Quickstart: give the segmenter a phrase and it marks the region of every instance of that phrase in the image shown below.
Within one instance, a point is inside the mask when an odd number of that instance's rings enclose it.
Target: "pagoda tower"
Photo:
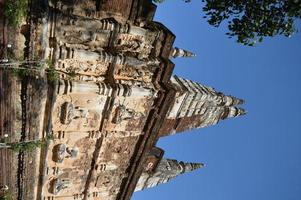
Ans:
[[[180,175],[185,173],[190,172],[203,167],[205,165],[201,163],[190,163],[178,162],[177,160],[169,159],[162,159],[159,163],[156,168],[153,172],[146,171],[142,173],[136,187],[135,191],[143,190],[149,188],[157,186],[161,184],[166,183]]]
[[[194,57],[197,55],[189,51],[176,47],[174,47],[171,52],[170,57],[176,58],[181,57]]]
[[[217,124],[221,120],[240,116],[246,114],[246,111],[242,108],[238,107],[245,101],[232,96],[223,95],[223,93],[215,91],[213,88],[204,86],[198,83],[182,78],[176,76],[172,76],[170,81],[174,88],[176,92],[173,103],[168,112],[159,134],[160,136],[164,136],[171,135],[176,133],[185,131],[191,129],[197,128],[201,128]]]

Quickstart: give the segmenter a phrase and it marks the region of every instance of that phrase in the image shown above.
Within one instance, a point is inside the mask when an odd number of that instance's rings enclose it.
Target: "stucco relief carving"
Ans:
[[[112,120],[113,123],[118,124],[122,122],[120,121],[127,120],[137,120],[144,116],[143,113],[139,112],[136,112],[134,109],[128,108],[127,107],[123,105],[119,105],[116,109],[115,112],[115,114]]]
[[[79,44],[90,47],[95,48],[104,47],[108,46],[108,43],[111,32],[119,33],[120,34],[116,41],[114,46],[119,47],[120,50],[127,51],[131,51],[138,52],[141,54],[149,54],[153,47],[151,45],[155,38],[156,34],[151,32],[151,33],[146,29],[139,27],[135,26],[131,26],[128,24],[121,24],[117,22],[111,18],[100,20],[89,20],[81,18],[65,18],[60,21],[62,26],[57,27],[57,40],[59,43],[72,44]]]
[[[56,28],[56,35],[58,43],[75,44],[81,44],[88,47],[103,47],[108,45],[110,35],[110,31],[112,31],[119,27],[119,25],[111,20],[100,20],[102,21],[94,20],[89,20],[82,18],[71,18],[63,17],[60,21],[61,26]]]
[[[86,63],[98,63],[102,65],[107,66],[105,69],[106,70],[108,66],[108,64],[113,63],[122,66],[124,65],[141,68],[141,67],[157,65],[161,62],[160,61],[156,59],[138,59],[134,57],[128,56],[126,56],[122,53],[113,54],[107,51],[100,49],[92,51],[85,50],[80,48],[78,49],[72,49],[72,55],[71,57]],[[81,66],[80,65],[76,67],[83,70],[85,69],[88,70],[87,67]],[[63,62],[62,66],[60,67],[65,68],[66,67]],[[58,57],[62,57],[61,55]],[[95,67],[95,69],[99,69]],[[68,58],[70,57],[69,55]]]
[[[71,185],[71,181],[68,179],[55,179],[51,181],[49,190],[50,190],[51,193],[56,195],[60,193],[61,191],[67,189],[68,187],[69,189]]]
[[[115,170],[121,170],[125,169],[128,165],[129,163],[125,160],[129,159],[134,151],[135,144],[136,144],[139,137],[140,136],[133,136],[135,137],[119,138],[113,137],[106,139],[102,151],[99,156],[99,160],[98,164],[101,164],[106,163],[108,168],[108,165],[114,166],[118,166],[118,169]],[[126,143],[128,145],[123,145]],[[113,170],[108,170],[111,171],[115,171]]]
[[[103,186],[107,186],[111,183],[109,182],[111,181],[109,176],[105,176],[100,184]]]
[[[73,103],[69,102],[64,102],[61,108],[61,123],[64,124],[69,124],[71,123],[73,119],[83,118],[87,118],[88,116],[88,109],[79,107],[78,106],[74,106]]]
[[[128,85],[140,87],[148,88],[152,88],[155,86],[151,83],[145,82],[139,80],[129,79],[121,79],[121,77],[117,77],[120,79],[118,79],[118,83],[126,85]]]
[[[63,162],[65,158],[69,158],[74,159],[78,156],[79,149],[76,147],[68,147],[64,144],[59,144],[55,146],[54,145],[53,152],[53,161],[54,161],[58,163],[62,163]]]
[[[138,58],[141,59],[148,58],[148,56],[152,50],[154,48],[153,47],[150,41],[146,40],[145,36],[125,34],[120,34],[116,40],[114,44],[115,48],[118,50],[122,52],[138,53]]]
[[[69,79],[77,81],[93,82],[99,83],[104,81],[105,79],[105,77],[103,76],[99,76],[83,75],[81,74],[75,77],[71,77],[68,75],[64,75],[60,78],[65,79]]]
[[[76,58],[74,59],[69,59],[59,60],[58,63],[57,69],[63,71],[67,73],[70,71],[73,71],[77,73],[77,74],[84,75],[98,76],[105,75],[105,74],[108,69],[108,65],[101,62],[93,61],[92,60],[84,62]]]
[[[147,171],[151,171],[154,167],[154,163],[153,162],[149,162],[146,166],[144,170]]]
[[[63,37],[59,38],[62,42],[70,44],[80,44],[94,48],[104,47],[107,46],[108,39],[108,35],[104,33],[100,32],[94,32],[94,30],[88,31],[81,30],[77,31],[71,31],[71,30],[63,33]]]
[[[139,68],[135,68],[130,66],[123,66],[118,72],[116,79],[120,79],[119,78],[135,80],[149,83],[150,82],[152,81],[152,78],[154,74],[156,67],[151,67],[147,66],[147,67],[144,66]]]
[[[97,129],[99,125],[101,116],[99,112],[99,110],[93,110],[86,107],[84,107],[78,106],[79,102],[75,101],[66,101],[57,107],[58,111],[58,116],[57,114],[56,119],[58,121],[54,121],[54,124],[55,130],[62,131],[71,130],[76,131],[91,129]],[[101,106],[104,102],[101,102],[97,105]]]

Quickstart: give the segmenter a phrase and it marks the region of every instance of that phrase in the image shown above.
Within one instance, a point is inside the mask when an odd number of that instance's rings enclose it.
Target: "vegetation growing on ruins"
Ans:
[[[47,76],[48,80],[52,83],[54,83],[59,79],[59,75],[57,71],[56,71],[54,66],[52,62],[50,61],[45,62],[47,63],[48,67],[47,72]]]
[[[31,152],[35,150],[45,144],[43,143],[45,142],[38,140],[34,141],[26,142],[12,143],[8,145],[10,145],[10,149],[15,152],[19,152],[22,151],[27,152]]]
[[[6,190],[8,191],[2,191],[4,192],[0,193],[0,200],[13,200],[13,198],[12,194],[10,190]]]
[[[0,200],[13,200],[13,196],[11,191],[7,185],[3,185],[1,186],[0,187]]]
[[[19,152],[22,151],[27,152],[31,152],[48,144],[50,140],[53,140],[52,136],[47,136],[45,139],[41,140],[35,140],[20,142],[12,142],[14,143],[7,142],[7,138],[1,139],[0,140],[0,149],[2,148],[9,149],[15,152]]]
[[[45,70],[46,67],[46,72],[48,80],[52,83],[58,80],[59,79],[59,75],[51,61],[48,60],[44,61],[23,61],[20,59],[10,59],[10,63],[6,63],[4,67],[11,70],[13,75],[16,77],[23,78],[29,76],[33,77],[39,76],[39,74]],[[69,76],[75,76],[74,72],[70,72]]]
[[[44,141],[36,140],[34,141],[29,141],[14,143],[0,143],[0,149],[3,148],[9,149],[15,152],[25,151],[26,152],[31,152],[35,150],[36,148],[40,147],[45,143]]]
[[[77,74],[75,69],[73,68],[69,68],[67,71],[67,73],[70,79],[71,79],[75,78]]]
[[[28,1],[26,0],[6,0],[4,6],[4,14],[8,21],[9,25],[15,26],[15,27],[19,25],[23,17],[25,17],[27,10],[28,5]]]

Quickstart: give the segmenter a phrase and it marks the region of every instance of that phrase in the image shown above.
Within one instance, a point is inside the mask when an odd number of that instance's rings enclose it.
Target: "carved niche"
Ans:
[[[58,69],[59,69],[67,73],[71,71],[73,71],[77,73],[78,74],[85,75],[89,75],[98,76],[106,74],[106,72],[108,69],[108,65],[104,63],[97,61],[90,60],[88,61],[81,61],[76,58],[74,59],[69,59],[59,60],[59,64]]]
[[[107,46],[107,44],[109,40],[109,31],[99,31],[99,29],[102,29],[103,23],[102,21],[91,20],[85,19],[76,18],[72,19],[66,18],[64,20],[63,16],[60,22],[61,24],[62,25],[56,28],[57,38],[58,42],[61,43],[80,45],[91,48],[94,48]]]
[[[112,120],[113,123],[118,124],[122,122],[124,120],[137,120],[144,116],[143,113],[139,112],[136,112],[134,109],[128,108],[124,105],[120,105],[116,108],[115,113],[115,114]]]
[[[135,80],[143,82],[150,83],[151,82],[155,72],[156,68],[157,67],[151,67],[147,66],[137,67],[127,66],[125,65],[117,71],[116,75],[117,75],[116,79],[119,79],[123,78],[126,80],[130,79],[131,80]]]
[[[98,101],[90,99],[89,96],[82,94],[81,95],[80,99],[77,94],[71,95],[66,96],[66,99],[61,99],[64,101],[58,103],[56,107],[57,110],[56,119],[54,123],[54,130],[64,131],[68,131],[97,130],[99,126],[101,118],[100,108],[92,105],[99,105],[98,102],[103,103],[102,100]],[[99,89],[96,84],[96,88],[90,87],[85,88],[83,87],[72,87],[72,92],[82,93],[82,91],[88,93],[88,90],[92,90],[96,89],[98,93]],[[94,104],[90,104],[89,100],[93,101]],[[73,84],[76,85],[76,83]]]
[[[55,146],[54,145],[53,152],[53,161],[58,162],[56,163],[61,163],[63,162],[65,158],[70,158],[75,159],[78,155],[78,153],[79,151],[77,147],[68,147],[64,144],[59,144]]]
[[[50,184],[50,188],[49,188],[51,193],[55,195],[59,194],[62,190],[64,190],[68,188],[70,188],[71,184],[71,181],[68,179],[55,179],[53,180],[52,180]]]
[[[151,52],[153,47],[149,41],[145,40],[145,38],[141,36],[126,34],[120,34],[118,38],[116,40],[114,45],[116,49],[122,52],[132,52],[140,54],[138,56],[139,59],[146,58],[147,58],[150,53]]]
[[[66,102],[62,104],[61,110],[61,114],[60,119],[62,124],[70,124],[73,119],[83,118],[87,118],[88,114],[88,109],[83,108],[72,105],[74,104],[70,102]]]

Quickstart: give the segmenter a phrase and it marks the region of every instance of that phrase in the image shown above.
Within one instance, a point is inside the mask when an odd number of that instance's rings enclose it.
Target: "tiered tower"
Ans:
[[[176,47],[172,49],[171,53],[171,57],[175,58],[182,57],[193,57],[197,56],[193,53],[183,49],[181,49],[177,47]]]
[[[176,76],[172,76],[171,79],[172,86],[175,88],[176,92],[174,100],[168,112],[165,120],[160,130],[160,136],[164,136],[174,134],[178,132],[182,132],[191,129],[197,128],[201,128],[216,124],[221,120],[229,118],[236,117],[246,114],[246,111],[238,106],[244,103],[244,101],[240,99],[230,96],[225,95],[222,93],[215,91],[213,88],[204,86],[198,83],[182,78]]]
[[[146,171],[142,173],[136,187],[135,191],[137,191],[157,186],[160,184],[168,182],[176,177],[181,174],[193,171],[200,168],[204,166],[203,164],[199,163],[190,163],[178,162],[177,160],[167,159],[162,159],[156,168],[154,172],[149,173],[151,172]]]

